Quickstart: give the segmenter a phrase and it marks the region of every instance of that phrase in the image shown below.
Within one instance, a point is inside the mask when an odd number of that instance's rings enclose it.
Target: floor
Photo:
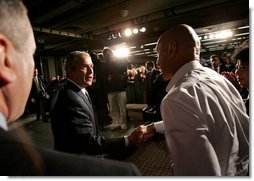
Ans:
[[[166,147],[165,140],[160,138],[158,139],[156,138],[138,147],[134,154],[129,157],[126,161],[134,163],[140,170],[142,175],[147,176],[168,176],[172,175],[170,171],[171,159]],[[36,114],[31,114],[29,115],[23,116],[13,124],[9,126],[10,131],[14,130],[17,128],[21,127],[27,132],[31,139],[34,144],[44,148],[53,149],[53,136],[51,130],[51,123],[46,123],[40,120],[36,120]],[[100,132],[100,134],[106,137],[116,137],[123,136],[129,133],[136,127],[142,124],[147,124],[143,120],[142,109],[147,105],[140,105],[132,104],[127,106],[128,114],[129,118],[127,130],[121,130],[121,129],[110,131],[112,130],[106,129]]]

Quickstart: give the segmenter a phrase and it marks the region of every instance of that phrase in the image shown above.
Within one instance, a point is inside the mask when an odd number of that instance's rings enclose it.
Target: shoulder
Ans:
[[[41,153],[46,175],[52,175],[56,176],[61,175],[61,176],[65,175],[72,176],[128,176],[135,176],[140,175],[140,173],[136,166],[130,163],[126,163],[118,161],[110,160],[103,160],[89,156],[78,156],[71,154],[59,152],[48,150],[42,150],[41,148],[40,153]],[[100,168],[98,172],[98,167]]]
[[[21,130],[19,130],[19,132],[12,131],[11,133],[9,132],[4,131],[0,128],[0,147],[1,145],[0,154],[0,171],[2,175],[16,176],[19,175],[31,175],[29,176],[36,175],[40,175],[41,173],[40,162],[40,158],[38,154],[29,141],[25,132]],[[22,138],[22,140],[18,139]]]
[[[79,99],[78,91],[80,91],[76,86],[72,84],[67,81],[59,87],[57,93],[54,95],[53,102],[57,102],[58,105],[63,106],[63,104],[68,105],[69,105],[74,102],[77,102]]]

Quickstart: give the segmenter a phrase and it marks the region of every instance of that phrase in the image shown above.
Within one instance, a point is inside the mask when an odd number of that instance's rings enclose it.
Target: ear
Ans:
[[[14,70],[12,69],[14,68],[13,63],[12,57],[10,56],[10,52],[14,50],[12,46],[10,41],[4,36],[0,34],[0,87],[1,87],[8,84],[12,82],[16,79],[16,74]]]
[[[171,58],[175,56],[176,54],[177,45],[175,41],[171,41],[170,43],[169,41],[168,48],[168,53]]]

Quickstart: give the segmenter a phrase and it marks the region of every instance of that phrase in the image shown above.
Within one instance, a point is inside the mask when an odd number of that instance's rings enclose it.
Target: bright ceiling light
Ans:
[[[132,35],[132,33],[131,29],[126,29],[124,32],[127,37]]]
[[[214,39],[215,35],[214,37],[214,34],[210,34],[209,37],[209,39]]]
[[[219,39],[223,39],[233,36],[233,32],[230,30],[225,30],[223,31],[218,32],[215,34],[215,38]]]
[[[221,38],[227,38],[232,36],[233,34],[234,33],[230,30],[225,30],[227,31],[222,31],[221,34]]]
[[[140,32],[145,32],[146,30],[145,26],[144,28],[143,26],[140,30]]]
[[[120,58],[127,57],[128,57],[129,53],[129,49],[125,47],[125,49],[123,46],[122,48],[118,48],[114,50],[114,52],[115,56]]]
[[[215,37],[216,39],[220,38],[220,33],[215,33]]]
[[[139,32],[137,28],[134,28],[133,31],[134,34],[137,34]]]

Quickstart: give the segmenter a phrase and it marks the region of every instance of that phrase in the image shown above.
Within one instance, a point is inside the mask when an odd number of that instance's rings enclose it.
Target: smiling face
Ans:
[[[92,85],[93,79],[93,64],[91,58],[88,53],[82,53],[84,54],[77,55],[77,56],[72,64],[72,68],[68,68],[67,70],[68,78],[70,79],[82,87],[87,87]]]

